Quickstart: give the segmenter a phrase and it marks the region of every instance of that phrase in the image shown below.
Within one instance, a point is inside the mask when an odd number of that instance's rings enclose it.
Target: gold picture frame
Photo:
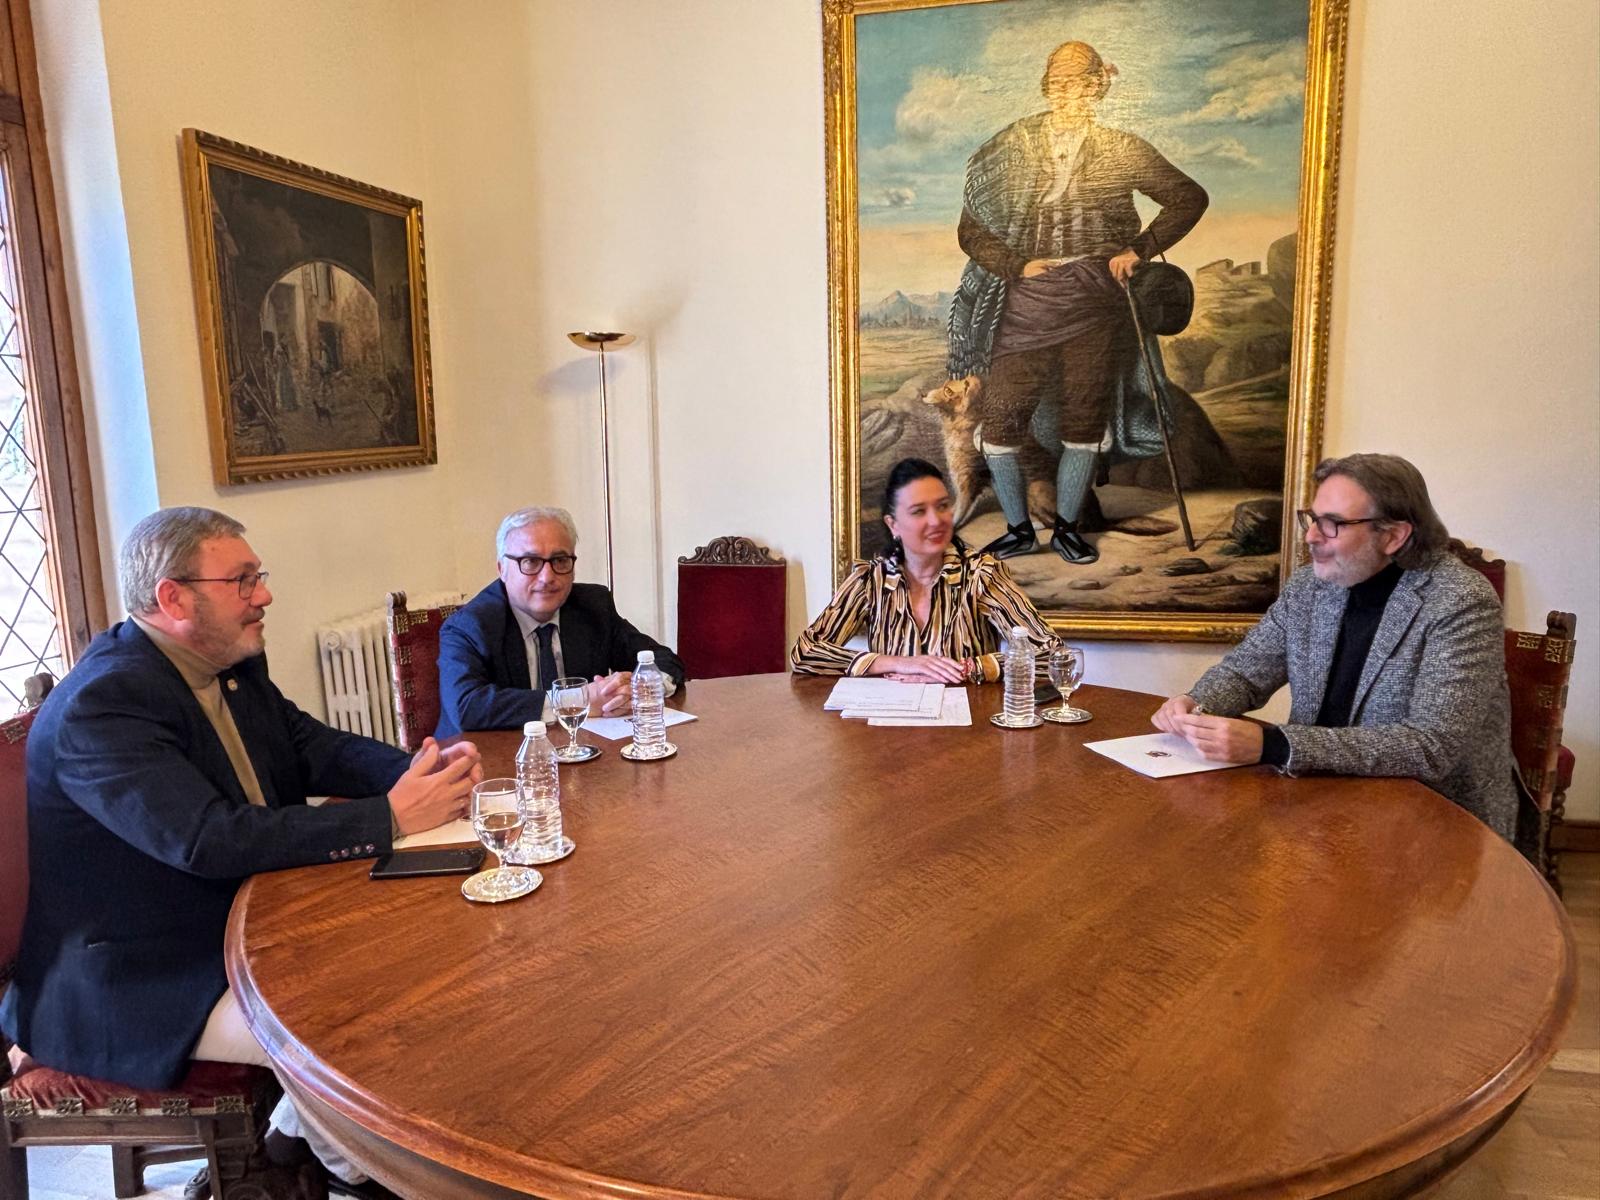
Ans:
[[[1162,78],[1215,87],[1232,62],[1243,73],[1257,73],[1249,105],[1277,104],[1278,124],[1269,138],[1250,122],[1243,91],[1232,109],[1199,91],[1188,97],[1164,96],[1136,73],[1162,61],[1149,34],[1167,22],[1175,31],[1198,8],[1180,0],[1146,0],[1141,6],[1031,0],[823,0],[829,303],[831,332],[832,506],[835,586],[877,535],[879,488],[886,460],[940,444],[921,405],[936,405],[939,398],[923,389],[941,380],[957,383],[954,367],[934,363],[941,315],[948,321],[947,285],[920,271],[920,258],[899,248],[933,245],[952,262],[936,227],[941,221],[956,243],[956,218],[966,207],[959,166],[951,180],[951,140],[960,142],[960,154],[972,153],[998,125],[970,117],[970,135],[960,141],[967,109],[993,111],[999,77],[1023,80],[1013,87],[1014,120],[1043,105],[1038,74],[1056,45],[1082,35],[1054,33],[1086,16],[1103,48],[1131,58],[1123,77],[1132,80],[1128,113],[1142,103],[1144,120],[1132,122],[1153,144],[1168,140],[1215,164],[1214,178],[1234,180],[1252,164],[1277,182],[1285,202],[1275,212],[1291,226],[1266,249],[1268,268],[1226,257],[1190,269],[1197,279],[1197,319],[1209,294],[1230,288],[1252,296],[1264,286],[1277,291],[1288,314],[1272,332],[1276,365],[1238,434],[1256,436],[1268,448],[1234,453],[1231,441],[1217,432],[1242,479],[1254,478],[1230,510],[1216,509],[1233,495],[1226,487],[1196,493],[1211,510],[1232,512],[1234,525],[1201,528],[1198,554],[1179,541],[1174,521],[1122,520],[1122,528],[1169,526],[1164,540],[1138,544],[1150,574],[1131,584],[1122,582],[1145,568],[1128,562],[1056,583],[1072,565],[1056,562],[1039,534],[1038,554],[1008,560],[1011,569],[1053,625],[1068,637],[1146,640],[1230,641],[1242,637],[1256,622],[1304,553],[1291,513],[1310,499],[1310,472],[1321,455],[1348,0],[1244,0],[1237,11],[1274,20],[1286,34],[1265,47],[1245,45],[1248,15],[1239,15],[1239,36],[1214,67],[1191,60]],[[1295,114],[1281,79],[1262,78],[1260,62],[1276,63],[1285,76],[1297,69],[1303,37],[1304,86],[1297,106],[1301,129],[1297,147],[1283,127]],[[944,148],[944,170],[913,159],[912,135]],[[1051,35],[1029,43],[1028,58],[1006,59],[997,49],[1035,28]],[[1257,529],[1258,545],[1241,544],[1238,523],[1255,512],[1278,515]],[[1166,574],[1175,557],[1195,557],[1205,566],[1204,580]],[[917,344],[922,374],[904,365],[913,354],[880,348],[891,335]],[[931,187],[930,224],[917,226],[903,213]],[[1231,223],[1216,228],[1260,231],[1244,200]],[[897,283],[885,263],[923,281],[925,295]],[[975,530],[1005,529],[1006,517],[968,516]],[[1116,20],[1144,21],[1139,37],[1119,37]],[[921,453],[955,474],[954,451]],[[952,418],[942,407],[934,421],[943,421],[943,447],[952,446]],[[1234,122],[1199,147],[1193,129],[1216,133],[1219,119]],[[1173,32],[1171,43],[1190,56],[1196,41]],[[862,281],[886,295],[870,306]],[[1116,600],[1119,587],[1140,592],[1137,600]],[[1211,392],[1195,390],[1209,416]],[[863,416],[875,418],[868,439],[863,436]],[[1272,465],[1282,453],[1281,488]],[[895,169],[907,170],[904,185],[896,184]],[[1088,579],[1079,593],[1061,590]],[[863,191],[863,158],[871,178]]]
[[[214,479],[222,486],[436,463],[421,202],[192,128],[182,131],[182,160]]]

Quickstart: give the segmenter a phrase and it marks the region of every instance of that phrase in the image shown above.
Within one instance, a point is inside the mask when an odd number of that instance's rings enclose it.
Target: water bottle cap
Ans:
[[[530,720],[525,723],[524,728],[524,733],[525,737],[531,737],[537,735],[545,735],[547,728],[546,723],[541,720]]]
[[[653,650],[642,650],[638,652],[637,659],[638,664],[653,664],[655,660]]]
[[[1028,632],[1024,626],[1016,625],[1011,628],[1010,635],[1012,639],[1025,639]]]

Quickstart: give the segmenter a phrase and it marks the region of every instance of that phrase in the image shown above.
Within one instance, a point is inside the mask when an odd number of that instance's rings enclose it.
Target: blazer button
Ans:
[[[233,678],[229,678],[227,682],[227,687],[230,692],[236,692],[239,686],[237,680]]]
[[[330,860],[338,860],[338,851],[330,851],[329,856]]]
[[[375,845],[370,843],[365,846],[365,852],[369,854],[375,853]]]

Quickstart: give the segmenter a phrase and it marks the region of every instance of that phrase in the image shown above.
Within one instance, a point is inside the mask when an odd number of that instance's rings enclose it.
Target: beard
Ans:
[[[201,596],[196,606],[193,641],[195,650],[222,670],[233,666],[244,660],[264,653],[264,627],[261,623],[265,609],[248,607],[242,614],[221,614],[207,597]]]

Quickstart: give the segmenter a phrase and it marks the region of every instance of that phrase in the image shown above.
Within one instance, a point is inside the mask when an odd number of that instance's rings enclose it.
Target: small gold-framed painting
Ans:
[[[194,129],[183,131],[183,165],[214,477],[223,486],[368,469],[433,464],[437,459],[432,403],[421,202]]]

